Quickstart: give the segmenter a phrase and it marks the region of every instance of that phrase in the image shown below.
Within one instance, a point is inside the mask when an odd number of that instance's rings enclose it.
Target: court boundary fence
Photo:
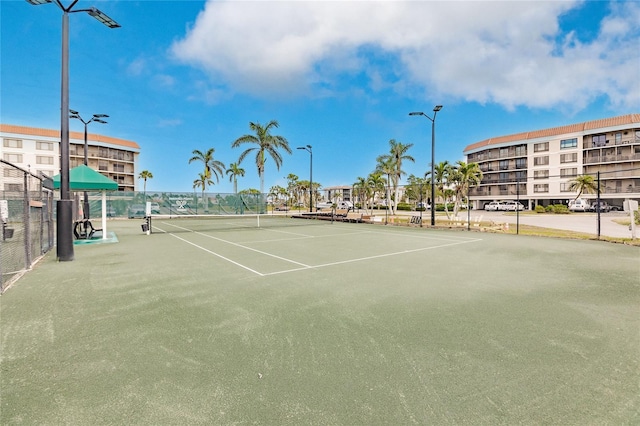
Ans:
[[[54,219],[53,214],[54,192],[44,186],[47,176],[39,176],[1,159],[0,166],[3,185],[0,189],[0,220],[2,227],[2,234],[0,240],[0,294],[5,291],[25,272],[31,269],[36,262],[54,246]]]

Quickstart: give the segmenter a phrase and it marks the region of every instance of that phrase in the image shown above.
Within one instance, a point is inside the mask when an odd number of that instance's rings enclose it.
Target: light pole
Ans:
[[[433,110],[434,113],[432,118],[423,112],[412,112],[408,114],[411,116],[422,115],[431,121],[432,125],[431,152],[431,227],[435,226],[435,178],[434,174],[435,156],[435,123],[437,112],[442,109],[442,105],[436,105]]]
[[[108,123],[101,118],[108,118],[109,116],[105,114],[94,114],[90,120],[86,121],[80,116],[78,111],[73,110],[69,110],[70,114],[69,118],[73,119],[77,119],[84,124],[84,165],[88,167],[88,138],[87,127],[89,123],[95,122],[104,124]],[[84,219],[89,219],[89,206],[88,195],[87,191],[84,191],[83,213]]]
[[[60,153],[60,199],[57,205],[56,233],[57,241],[57,258],[61,261],[70,261],[74,260],[73,237],[73,201],[70,197],[69,176],[69,76],[68,70],[69,54],[69,28],[68,17],[69,13],[85,12],[110,28],[120,27],[121,26],[95,7],[87,9],[72,10],[79,0],[73,0],[69,6],[65,7],[60,0],[55,0],[56,5],[63,11],[62,24],[62,49],[61,72],[61,130]],[[54,2],[53,0],[25,0],[31,5],[40,5]]]
[[[309,190],[310,196],[310,202],[309,213],[313,212],[313,183],[312,176],[313,158],[312,147],[311,145],[307,145],[303,147],[299,147],[296,149],[304,150],[310,153],[310,186]]]

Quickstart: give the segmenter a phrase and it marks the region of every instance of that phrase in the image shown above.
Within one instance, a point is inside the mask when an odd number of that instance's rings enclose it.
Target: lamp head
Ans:
[[[109,116],[110,115],[102,114],[94,114],[93,117],[96,118],[108,118]]]
[[[409,114],[410,116],[425,115],[423,112],[410,112]]]
[[[107,122],[101,119],[93,119],[94,122],[105,124],[109,124]]]
[[[69,109],[70,114],[75,115],[79,115],[79,112],[71,109]]]
[[[442,105],[438,105],[434,107],[433,111],[436,112],[440,111],[443,107]]]
[[[33,5],[40,5],[53,2],[51,1],[53,0],[25,0],[29,3]]]

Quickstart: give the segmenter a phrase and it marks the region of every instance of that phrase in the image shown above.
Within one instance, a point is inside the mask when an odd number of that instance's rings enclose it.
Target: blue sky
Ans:
[[[626,114],[640,112],[640,3],[596,1],[492,2],[470,1],[352,1],[78,1],[75,10],[96,6],[123,27],[110,30],[85,13],[70,14],[70,106],[87,118],[96,113],[110,114],[107,125],[91,124],[88,131],[135,141],[141,146],[140,167],[154,173],[147,190],[191,191],[202,166],[187,163],[193,150],[215,148],[215,158],[227,164],[237,161],[241,149],[231,149],[231,142],[249,132],[249,122],[279,121],[280,127],[274,133],[286,137],[293,150],[278,171],[271,160],[267,160],[264,186],[285,185],[288,173],[309,179],[309,153],[294,148],[310,144],[314,150],[313,179],[324,186],[349,185],[373,171],[376,157],[387,152],[390,139],[415,144],[409,152],[417,162],[404,164],[406,172],[423,176],[431,160],[431,122],[423,117],[409,117],[411,111],[431,112],[437,103],[444,106],[437,116],[435,162],[462,160],[465,146],[490,137]],[[0,0],[1,41],[0,122],[57,129],[60,121],[61,10],[54,4],[34,6],[23,0]],[[241,163],[247,175],[239,180],[239,189],[260,187],[253,157]],[[224,175],[208,192],[233,192],[233,186]],[[82,130],[82,123],[71,119],[71,130]]]

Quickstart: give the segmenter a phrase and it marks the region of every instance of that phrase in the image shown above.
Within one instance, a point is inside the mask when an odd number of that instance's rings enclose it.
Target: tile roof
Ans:
[[[634,124],[640,127],[640,114],[629,114],[621,116],[602,119],[552,128],[490,138],[467,146],[463,152],[467,152],[475,150],[479,148],[511,142],[555,136],[565,134],[590,131],[591,130],[609,127],[628,125]]]
[[[6,124],[0,124],[0,132],[24,135],[60,138],[60,130],[45,129],[25,126]],[[103,142],[139,150],[140,149],[139,145],[135,142],[127,140],[106,136],[91,133],[87,133],[88,140],[96,142]],[[84,140],[84,133],[80,132],[70,131],[70,139]]]

